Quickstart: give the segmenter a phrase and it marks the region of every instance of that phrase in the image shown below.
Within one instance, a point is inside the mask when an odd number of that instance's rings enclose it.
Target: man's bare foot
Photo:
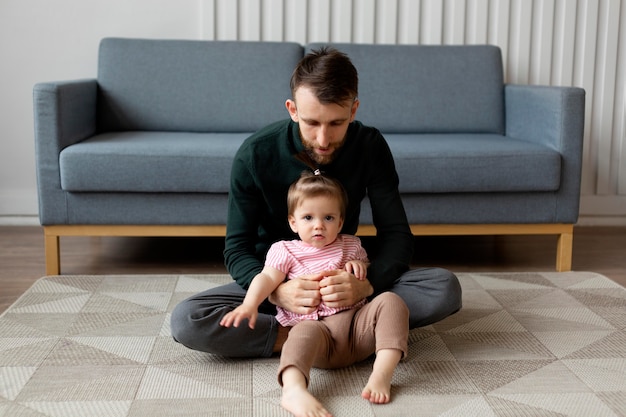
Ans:
[[[309,393],[307,389],[303,389],[302,387],[294,386],[295,387],[284,388],[281,402],[281,406],[291,413],[296,417],[333,417],[314,396]]]

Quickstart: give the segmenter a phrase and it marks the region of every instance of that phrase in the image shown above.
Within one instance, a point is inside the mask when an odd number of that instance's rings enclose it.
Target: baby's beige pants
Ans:
[[[403,352],[403,357],[407,355],[409,311],[403,300],[394,293],[386,292],[377,296],[370,302],[359,309],[346,310],[331,316],[325,317],[317,321],[309,320],[298,323],[291,329],[282,350],[278,375],[279,382],[282,387],[282,373],[287,367],[294,366],[304,374],[308,385],[311,367],[330,369],[344,367],[365,359],[382,349],[396,349]]]

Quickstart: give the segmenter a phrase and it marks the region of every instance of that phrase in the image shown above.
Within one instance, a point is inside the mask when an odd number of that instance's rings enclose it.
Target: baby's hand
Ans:
[[[255,324],[258,313],[257,309],[242,304],[238,307],[224,316],[220,322],[220,325],[226,327],[238,327],[243,320],[247,319],[250,328],[254,329]]]
[[[365,262],[358,260],[352,260],[354,261],[349,261],[345,264],[345,268],[347,272],[354,274],[357,279],[362,280],[366,278],[367,274],[367,270],[368,264]]]

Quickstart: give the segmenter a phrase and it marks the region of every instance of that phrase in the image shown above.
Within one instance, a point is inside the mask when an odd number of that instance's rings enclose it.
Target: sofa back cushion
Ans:
[[[383,45],[338,43],[331,45],[349,55],[359,74],[359,90],[360,106],[356,117],[365,124],[376,127],[384,133],[504,133],[504,93],[501,51],[498,47],[489,45],[439,46],[409,45]],[[306,45],[306,52],[324,45],[320,43]]]
[[[98,115],[99,132],[133,130],[208,132],[252,132],[271,122],[288,117],[283,103],[291,96],[289,82],[292,71],[303,54],[303,47],[295,43],[170,40],[106,38],[101,41],[99,52],[98,81],[99,89]]]

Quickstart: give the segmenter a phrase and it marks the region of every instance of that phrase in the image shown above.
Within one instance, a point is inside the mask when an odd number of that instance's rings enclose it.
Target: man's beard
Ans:
[[[315,152],[315,145],[311,145],[309,141],[305,139],[301,132],[300,133],[301,141],[304,147],[305,151],[312,161],[319,165],[328,165],[334,160],[345,143],[345,137],[341,142],[332,145],[332,153],[325,155],[320,155]]]
[[[321,165],[326,165],[331,163],[334,159],[336,154],[336,149],[332,154],[328,155],[320,155],[315,152],[314,149],[310,148],[311,147],[306,147],[305,149],[307,154],[316,164]]]

